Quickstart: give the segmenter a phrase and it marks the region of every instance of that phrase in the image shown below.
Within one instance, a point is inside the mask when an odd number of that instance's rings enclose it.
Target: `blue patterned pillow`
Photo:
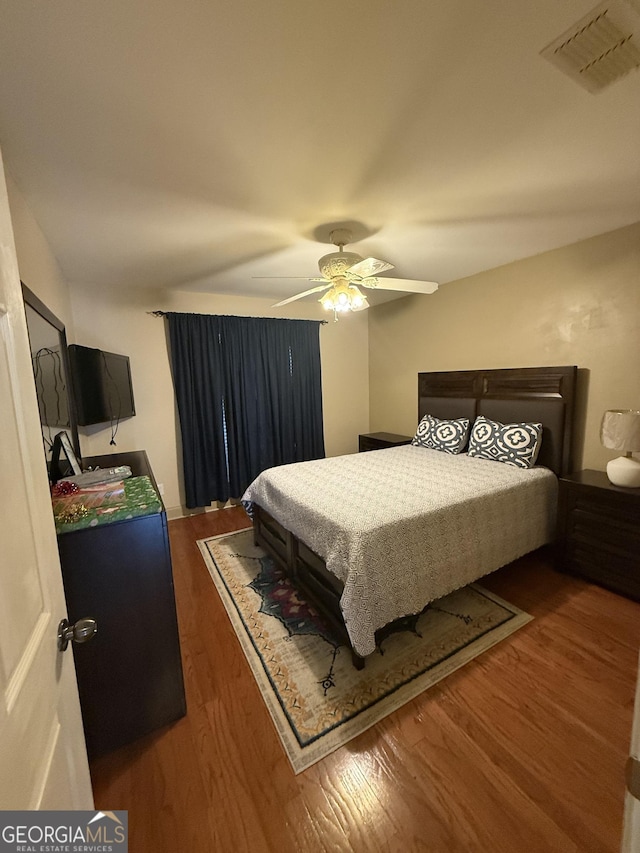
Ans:
[[[426,414],[420,422],[412,442],[414,446],[422,446],[453,454],[459,454],[466,445],[469,431],[470,421],[466,419],[442,420]]]
[[[468,455],[505,463],[520,468],[530,468],[534,466],[540,449],[542,434],[542,423],[522,423],[504,424],[490,420],[482,416],[477,416],[470,434]]]

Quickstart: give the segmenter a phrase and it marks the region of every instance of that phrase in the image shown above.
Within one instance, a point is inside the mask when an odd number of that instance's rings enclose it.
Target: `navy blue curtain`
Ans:
[[[172,313],[167,313],[173,377],[181,429],[186,505],[193,508],[241,497],[245,489],[262,470],[276,465],[324,457],[324,451],[319,330],[321,322],[314,321]]]

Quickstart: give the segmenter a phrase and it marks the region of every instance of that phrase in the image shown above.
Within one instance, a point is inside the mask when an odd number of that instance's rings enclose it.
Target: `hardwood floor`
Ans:
[[[235,635],[196,546],[196,540],[248,525],[243,509],[234,508],[173,521],[169,523],[189,714],[173,725],[91,764],[96,808],[128,810],[131,853],[236,853],[342,851],[346,853],[488,851],[534,853],[619,851],[621,836],[625,761],[628,754],[640,632],[640,605],[583,581],[555,573],[545,553],[531,555],[483,580],[484,585],[535,616],[532,622],[298,777],[293,774]]]

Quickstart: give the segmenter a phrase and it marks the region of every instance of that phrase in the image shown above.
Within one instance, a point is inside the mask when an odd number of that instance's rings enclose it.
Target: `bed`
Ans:
[[[390,627],[441,597],[554,540],[558,477],[570,471],[576,366],[418,373],[418,422],[428,414],[440,419],[466,418],[472,423],[479,416],[503,423],[538,422],[543,424],[541,447],[535,467],[525,470],[496,462],[411,445],[282,466],[263,472],[249,487],[242,499],[253,520],[255,541],[282,566],[301,591],[331,623],[343,642],[351,648],[354,664],[360,668]]]

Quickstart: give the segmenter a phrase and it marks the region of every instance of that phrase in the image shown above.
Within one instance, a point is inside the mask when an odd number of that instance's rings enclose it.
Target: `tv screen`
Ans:
[[[129,359],[127,356],[73,344],[68,346],[72,381],[77,411],[77,421],[79,426],[84,426],[106,422],[116,422],[135,415],[135,409]]]

